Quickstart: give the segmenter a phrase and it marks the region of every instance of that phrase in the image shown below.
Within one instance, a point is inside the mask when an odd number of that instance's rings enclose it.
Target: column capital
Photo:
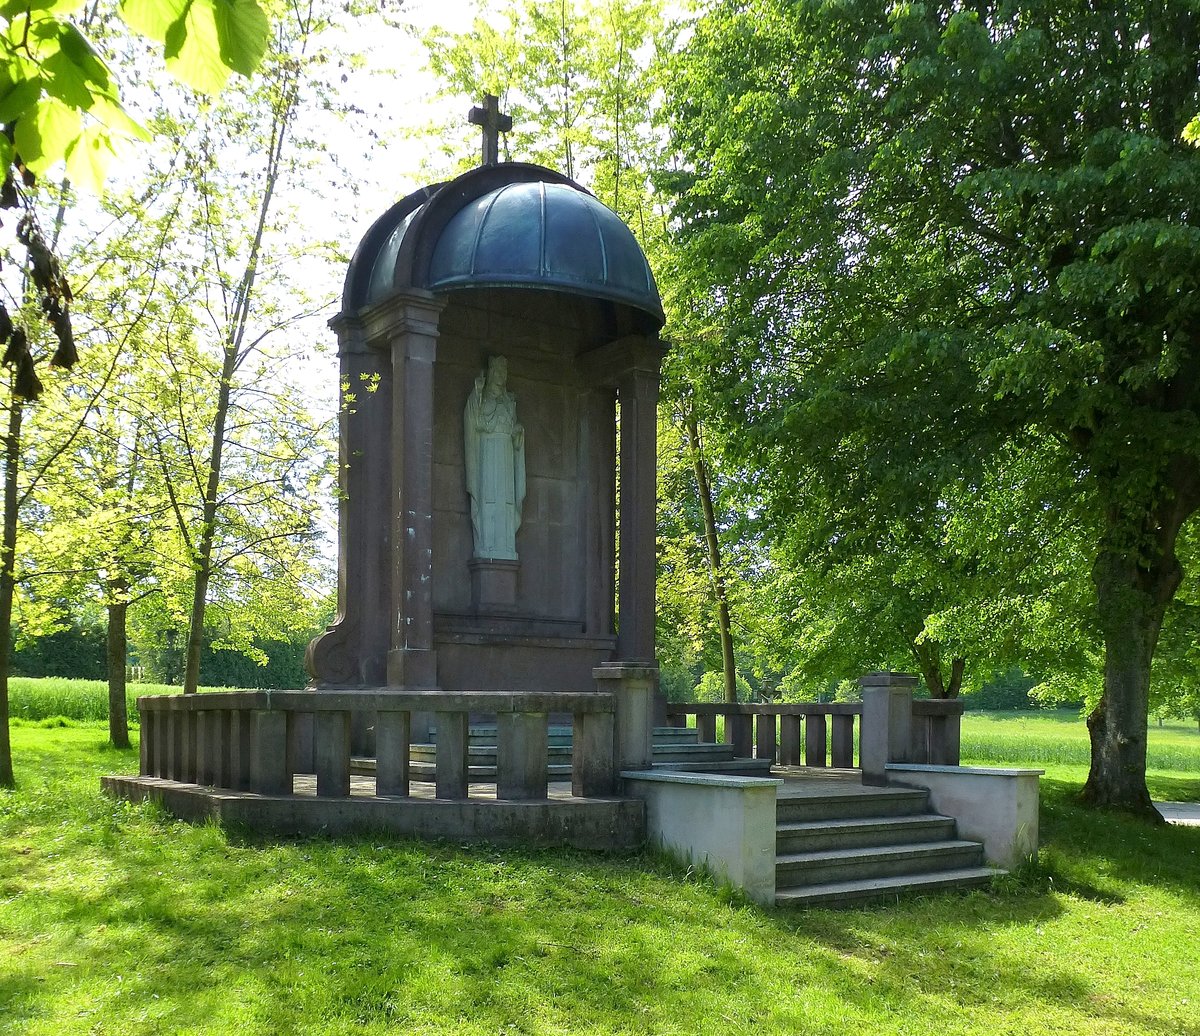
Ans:
[[[391,341],[399,334],[437,336],[440,316],[446,305],[446,300],[422,289],[413,288],[395,292],[364,310],[354,319],[366,328],[368,339],[372,344]]]

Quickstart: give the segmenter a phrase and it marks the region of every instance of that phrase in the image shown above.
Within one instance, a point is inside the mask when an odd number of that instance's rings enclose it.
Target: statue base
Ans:
[[[473,558],[467,563],[471,573],[473,609],[477,612],[487,612],[499,608],[510,608],[516,603],[517,577],[520,563],[516,560]]]

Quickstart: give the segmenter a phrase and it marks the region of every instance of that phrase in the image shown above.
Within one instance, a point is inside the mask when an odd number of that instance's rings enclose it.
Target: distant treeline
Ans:
[[[74,624],[58,631],[40,636],[12,650],[10,671],[13,676],[54,677],[99,680],[107,679],[105,629],[98,625]],[[268,658],[264,666],[234,650],[215,650],[207,639],[203,647],[201,659],[201,682],[206,686],[222,686],[281,689],[303,687],[307,680],[302,659],[310,636],[306,635],[291,642],[267,641],[256,645]],[[128,661],[130,666],[141,666],[144,681],[174,685],[181,681],[184,667],[184,644],[181,636],[178,643],[139,649],[131,642]]]

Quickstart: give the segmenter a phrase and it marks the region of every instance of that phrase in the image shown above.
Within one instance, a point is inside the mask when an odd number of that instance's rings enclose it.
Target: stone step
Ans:
[[[717,774],[732,776],[771,777],[771,762],[767,759],[743,758],[730,758],[726,760],[676,761],[666,761],[660,762],[656,755],[652,769],[672,772]]]
[[[858,785],[849,784],[839,787],[822,788],[818,794],[792,793],[786,785],[780,789],[777,801],[777,821],[781,823],[873,817],[875,818],[928,813],[928,792],[923,789],[865,788]]]
[[[699,744],[698,731],[694,728],[667,728],[655,728],[652,737],[654,745],[679,744]]]
[[[473,782],[491,783],[495,781],[497,776],[497,766],[493,764],[468,764],[468,779]],[[424,761],[410,760],[409,774],[412,780],[435,781],[436,767],[433,761]],[[550,764],[547,768],[548,778],[553,781],[571,781],[572,769],[570,763],[565,764]]]
[[[940,841],[905,845],[882,845],[782,854],[776,856],[776,887],[790,887],[980,867],[983,862],[983,849],[981,843],[959,840]]]
[[[777,827],[777,852],[782,854],[879,845],[897,845],[923,842],[953,840],[956,834],[956,825],[954,819],[933,814],[915,814],[889,817],[862,817],[781,823]]]
[[[655,745],[673,745],[678,744],[693,745],[698,743],[698,731],[694,728],[655,727],[652,736]],[[497,729],[495,725],[475,724],[469,727],[468,742],[471,747],[479,746],[496,745]],[[570,747],[573,739],[573,728],[568,725],[550,725],[547,731],[547,742],[550,747]],[[436,727],[431,730],[431,737],[436,741]]]
[[[731,745],[705,744],[677,744],[657,745],[653,749],[653,762],[725,762],[733,759],[733,749]],[[469,765],[496,765],[497,746],[494,741],[489,744],[470,744],[468,751]],[[436,746],[432,744],[415,744],[410,747],[410,761],[434,762],[436,757]],[[569,766],[572,758],[572,746],[550,746],[546,749],[550,764],[560,763]]]
[[[702,744],[694,743],[661,744],[656,742],[653,747],[653,757],[655,762],[664,761],[682,761],[729,760],[734,759],[734,750],[732,745],[707,743]]]
[[[471,745],[468,750],[468,765],[495,765],[498,747],[493,743],[489,745]],[[436,746],[431,744],[412,744],[410,748],[410,761],[426,761],[432,763],[436,758]],[[570,766],[572,751],[571,746],[548,746],[547,753],[548,761],[552,764],[560,764]]]
[[[776,904],[780,906],[801,906],[844,907],[891,900],[903,895],[914,895],[930,892],[988,886],[993,879],[1006,873],[1003,869],[987,867],[967,867],[923,873],[840,881],[794,887],[781,887],[777,889]]]

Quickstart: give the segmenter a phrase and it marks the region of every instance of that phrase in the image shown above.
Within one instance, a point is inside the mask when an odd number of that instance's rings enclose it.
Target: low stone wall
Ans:
[[[654,771],[621,771],[623,792],[645,802],[647,840],[690,863],[706,867],[714,876],[744,890],[749,898],[765,905],[775,905],[776,831],[776,795],[783,780],[694,773],[677,773]]]
[[[931,805],[937,812],[956,819],[959,837],[983,843],[987,862],[1009,869],[1037,856],[1039,834],[1039,779],[1044,770],[905,764],[888,764],[886,771],[890,784],[924,788],[929,791]]]
[[[460,843],[565,846],[589,850],[623,850],[635,848],[644,842],[644,803],[629,799],[551,799],[536,801],[506,801],[482,799],[440,800],[435,799],[362,797],[328,798],[295,795],[271,796],[232,792],[152,778],[102,777],[102,790],[113,796],[137,802],[155,801],[177,817],[193,822],[209,821],[279,836],[323,834],[328,836],[383,834]]]

